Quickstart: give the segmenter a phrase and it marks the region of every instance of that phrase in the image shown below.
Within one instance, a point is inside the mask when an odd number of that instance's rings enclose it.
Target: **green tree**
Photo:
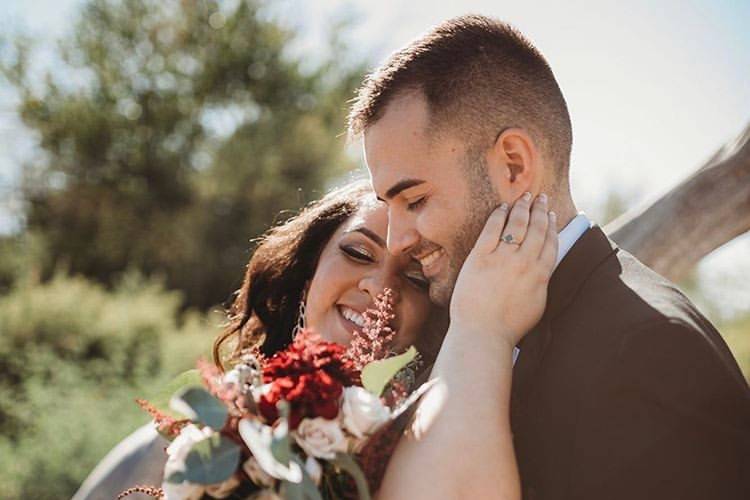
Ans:
[[[49,254],[42,264],[42,276],[50,277],[59,266],[109,284],[126,269],[135,268],[147,274],[163,274],[169,287],[183,290],[188,304],[205,307],[223,300],[237,287],[250,252],[249,241],[268,227],[280,210],[295,209],[316,195],[333,175],[351,167],[344,154],[343,126],[347,100],[364,69],[363,63],[346,63],[345,48],[334,39],[314,69],[289,51],[295,35],[269,16],[264,1],[253,0],[231,3],[210,1],[92,0],[83,6],[71,38],[62,41],[59,50],[62,66],[48,73],[41,85],[29,67],[34,51],[19,37],[0,65],[1,72],[20,96],[19,113],[25,124],[38,134],[43,159],[24,166],[25,230],[40,237]]]

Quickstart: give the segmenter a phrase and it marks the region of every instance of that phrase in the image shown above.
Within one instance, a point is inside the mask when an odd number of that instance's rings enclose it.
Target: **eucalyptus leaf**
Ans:
[[[371,393],[379,397],[390,380],[402,369],[415,358],[417,354],[417,350],[412,346],[405,352],[399,355],[369,363],[364,367],[361,374],[361,378],[364,388]]]
[[[170,483],[177,484],[184,482],[186,480],[184,472],[180,470],[174,472],[167,477],[166,476],[165,481]]]
[[[184,476],[187,481],[199,484],[213,484],[225,481],[235,472],[238,466],[240,457],[240,447],[229,439],[219,434],[214,434],[208,438],[199,442],[193,446],[186,458]]]
[[[150,394],[146,394],[146,400],[155,407],[164,413],[176,419],[183,418],[183,415],[169,408],[171,397],[180,391],[188,387],[202,385],[202,379],[198,369],[191,369],[181,373],[165,384]]]
[[[288,422],[286,418],[281,418],[278,424],[273,430],[270,446],[271,452],[274,458],[283,465],[288,467],[292,456],[290,437],[288,430]]]
[[[245,418],[238,423],[238,431],[243,440],[248,447],[262,469],[274,478],[300,484],[302,480],[302,473],[298,464],[294,462],[280,463],[274,455],[271,447],[274,435],[277,430],[256,420]]]
[[[221,430],[225,423],[228,415],[228,412],[224,404],[212,395],[205,389],[201,387],[187,387],[175,394],[170,401],[170,407],[175,411],[181,413],[192,420],[202,423],[217,431]]]
[[[302,483],[295,483],[287,481],[282,481],[281,488],[281,496],[286,500],[305,500],[304,491]]]
[[[368,483],[362,470],[352,456],[348,454],[339,452],[331,462],[349,474],[354,479],[358,492],[359,500],[371,500]]]
[[[307,500],[324,500],[317,486],[307,471],[304,464],[298,455],[294,455],[292,460],[299,465],[302,471],[302,487],[304,495]]]

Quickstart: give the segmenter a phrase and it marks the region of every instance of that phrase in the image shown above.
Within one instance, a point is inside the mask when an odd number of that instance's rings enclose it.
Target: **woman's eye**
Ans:
[[[420,272],[419,274],[415,273],[409,273],[411,274],[406,274],[406,278],[413,284],[421,290],[425,291],[429,289],[429,282]]]
[[[426,196],[422,196],[416,200],[408,203],[407,208],[409,210],[415,210],[419,208],[424,204],[426,200]]]
[[[373,262],[374,258],[364,249],[358,247],[350,246],[340,246],[341,250],[350,257],[360,262]]]

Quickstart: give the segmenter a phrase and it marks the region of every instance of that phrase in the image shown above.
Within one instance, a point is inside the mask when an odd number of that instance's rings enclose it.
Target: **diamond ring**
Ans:
[[[508,244],[519,245],[520,247],[520,243],[514,241],[514,239],[513,235],[509,233],[509,234],[502,236],[501,241]]]

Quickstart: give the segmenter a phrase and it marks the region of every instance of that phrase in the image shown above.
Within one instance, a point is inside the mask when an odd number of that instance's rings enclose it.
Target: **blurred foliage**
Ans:
[[[45,284],[28,283],[17,286],[0,298],[0,408],[0,498],[24,498],[45,499],[69,498],[104,454],[122,438],[150,419],[134,402],[135,397],[146,397],[180,371],[194,367],[198,355],[209,357],[212,340],[218,330],[218,318],[210,318],[194,313],[178,313],[182,298],[178,292],[168,292],[156,281],[143,279],[136,273],[127,273],[111,291],[82,278],[58,275]]]
[[[267,228],[278,214],[318,197],[328,178],[352,167],[343,150],[346,103],[363,72],[364,64],[347,62],[337,28],[321,60],[313,64],[288,50],[295,35],[268,14],[266,2],[249,0],[239,2],[130,0],[91,0],[84,5],[71,36],[61,42],[57,54],[64,63],[41,79],[33,69],[34,47],[20,35],[1,52],[0,73],[20,96],[19,116],[38,137],[43,156],[23,168],[26,231],[36,236],[48,256],[38,262],[40,275],[46,280],[59,268],[111,285],[115,276],[133,266],[147,275],[163,272],[168,287],[183,291],[188,305],[206,307],[225,300],[241,281],[243,266],[250,254],[249,241]]]
[[[750,314],[746,313],[744,315],[717,325],[717,327],[730,348],[741,369],[746,379],[750,382]]]

